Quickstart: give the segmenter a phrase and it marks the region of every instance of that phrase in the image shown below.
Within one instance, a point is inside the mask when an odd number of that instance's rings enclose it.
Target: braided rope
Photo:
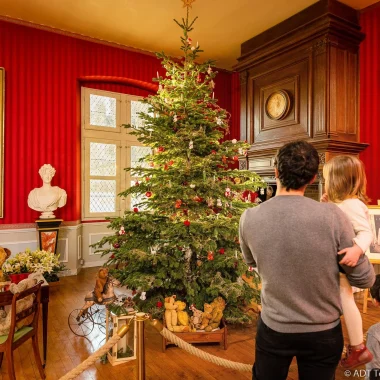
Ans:
[[[121,339],[121,335],[115,335],[106,342],[108,343],[105,344],[91,355],[84,361],[65,375],[58,380],[69,380],[74,379],[92,365],[102,356],[108,352],[110,348],[111,348]]]
[[[252,364],[246,364],[232,361],[215,356],[207,353],[195,347],[181,339],[164,327],[160,333],[168,340],[187,352],[198,357],[202,359],[213,363],[220,366],[240,371],[244,371],[251,372],[252,370]]]

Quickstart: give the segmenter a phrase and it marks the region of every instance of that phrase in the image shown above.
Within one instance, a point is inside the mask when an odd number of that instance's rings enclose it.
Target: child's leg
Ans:
[[[348,281],[346,276],[340,272],[340,293],[345,323],[346,325],[351,346],[355,346],[363,343],[363,339],[362,320],[360,313],[356,305],[353,295],[351,286]]]

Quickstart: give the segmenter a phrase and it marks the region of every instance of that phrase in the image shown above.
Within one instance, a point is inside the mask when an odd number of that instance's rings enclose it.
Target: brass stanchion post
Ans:
[[[145,313],[141,312],[137,313],[136,312],[137,332],[137,353],[138,375],[138,380],[145,380],[145,361],[144,328],[144,321],[148,319],[148,317]]]

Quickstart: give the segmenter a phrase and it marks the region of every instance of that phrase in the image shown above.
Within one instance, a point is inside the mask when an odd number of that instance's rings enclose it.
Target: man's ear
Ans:
[[[275,178],[278,178],[279,174],[278,170],[275,166]]]
[[[313,184],[315,181],[317,177],[317,173],[315,176],[314,174],[314,177],[310,180],[309,185]]]

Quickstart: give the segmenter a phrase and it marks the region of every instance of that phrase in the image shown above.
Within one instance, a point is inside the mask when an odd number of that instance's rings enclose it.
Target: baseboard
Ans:
[[[100,267],[109,259],[103,259],[105,260],[91,261],[85,261],[83,265],[82,264],[82,268]]]

